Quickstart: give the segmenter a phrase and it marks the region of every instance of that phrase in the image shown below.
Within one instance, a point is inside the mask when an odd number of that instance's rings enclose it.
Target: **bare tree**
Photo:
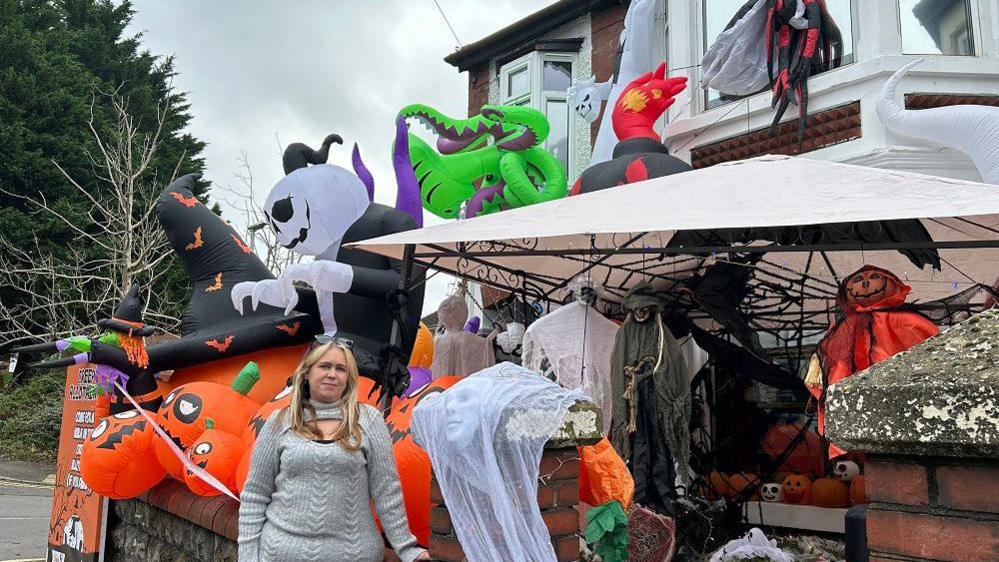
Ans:
[[[98,131],[94,116],[95,96],[88,125],[96,144],[96,152],[86,151],[96,177],[102,186],[98,195],[89,192],[57,162],[53,162],[87,206],[86,220],[68,216],[56,202],[49,201],[41,194],[3,192],[26,201],[34,213],[54,218],[68,227],[75,237],[68,247],[68,258],[45,251],[39,239],[45,233],[37,233],[30,248],[17,247],[0,231],[0,285],[20,295],[15,304],[0,305],[0,342],[40,336],[58,337],[91,329],[93,320],[110,314],[123,294],[134,281],[142,285],[147,301],[146,320],[167,330],[174,330],[179,324],[178,318],[164,311],[179,310],[178,303],[170,302],[161,280],[173,255],[168,242],[154,215],[159,182],[147,172],[160,144],[167,104],[161,104],[151,133],[144,132],[128,110],[128,102],[116,92],[98,94],[109,98],[114,118],[114,130],[102,136]],[[171,174],[176,175],[184,159],[183,154]]]
[[[304,256],[291,251],[280,245],[274,232],[267,223],[265,214],[259,202],[254,186],[254,177],[245,151],[238,157],[239,167],[234,175],[244,187],[238,190],[228,186],[216,188],[227,194],[222,199],[228,206],[241,215],[242,222],[246,225],[245,237],[249,242],[254,253],[262,259],[270,271],[277,273],[291,264],[300,262]]]

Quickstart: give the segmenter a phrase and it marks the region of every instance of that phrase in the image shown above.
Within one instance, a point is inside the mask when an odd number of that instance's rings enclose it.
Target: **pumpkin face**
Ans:
[[[838,461],[833,470],[833,476],[838,479],[845,482],[849,482],[859,475],[860,470],[858,464],[852,461]]]
[[[849,485],[850,501],[850,505],[860,505],[870,503],[866,495],[866,485],[864,475],[857,475],[851,480]]]
[[[102,419],[85,438],[80,458],[80,472],[88,486],[96,493],[115,499],[131,498],[148,490],[162,480],[166,473],[157,461],[153,449],[153,443],[159,439],[152,427],[137,410],[128,410]],[[158,423],[162,420],[156,412],[148,412]]]
[[[771,482],[773,483],[766,483],[761,487],[760,492],[762,499],[767,502],[781,502],[783,499],[782,488],[782,484]]]
[[[783,482],[782,489],[784,500],[787,503],[803,505],[807,505],[811,503],[811,495],[812,481],[808,476],[802,475],[789,475]]]
[[[869,306],[879,302],[895,294],[901,289],[894,278],[877,269],[865,269],[856,273],[849,278],[845,286],[845,294],[848,303],[861,307]]]
[[[812,485],[811,493],[812,497],[812,504],[819,507],[834,508],[842,508],[850,506],[850,499],[849,486],[841,480],[829,477],[817,479]]]
[[[167,434],[183,449],[190,447],[193,443],[206,429],[205,420],[211,418],[215,423],[215,428],[239,436],[252,414],[259,406],[256,402],[225,385],[211,382],[195,382],[177,387],[167,395],[160,407],[159,412],[165,421],[163,427]],[[166,444],[159,440],[154,446],[157,458],[169,474],[181,480],[185,479],[183,465]]]
[[[196,465],[202,468],[221,482],[232,491],[236,491],[236,469],[245,451],[245,447],[242,440],[235,435],[216,429],[206,429],[187,450],[188,457]],[[185,481],[190,489],[197,494],[204,496],[214,496],[221,495],[220,491],[213,487],[189,470],[184,470]]]

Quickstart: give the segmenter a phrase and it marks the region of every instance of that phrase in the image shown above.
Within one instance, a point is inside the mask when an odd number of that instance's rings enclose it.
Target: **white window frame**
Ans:
[[[561,101],[567,103],[567,117],[568,159],[566,173],[570,184],[576,180],[576,114],[568,108],[566,91],[543,90],[543,71],[545,62],[569,62],[572,66],[572,82],[577,81],[578,57],[576,53],[564,52],[534,51],[505,64],[499,70],[499,105],[526,105],[539,111],[547,117],[546,110],[548,101]],[[509,91],[509,76],[525,68],[527,69],[529,80],[528,92],[512,97]],[[547,140],[544,147],[548,149]]]

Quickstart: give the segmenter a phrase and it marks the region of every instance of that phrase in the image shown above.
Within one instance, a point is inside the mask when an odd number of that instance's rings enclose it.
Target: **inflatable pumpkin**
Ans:
[[[80,472],[87,485],[95,492],[113,499],[124,499],[133,497],[150,489],[162,480],[166,473],[157,461],[153,448],[154,440],[158,440],[153,428],[139,412],[133,409],[104,418],[93,429],[84,441],[80,459]],[[156,412],[148,412],[157,422],[162,422],[162,418]]]
[[[849,486],[842,481],[835,478],[825,477],[814,481],[811,488],[812,505],[819,507],[832,508],[844,508],[850,506],[850,495]]]
[[[814,477],[823,474],[825,466],[825,460],[821,438],[812,428],[805,430],[802,437],[792,449],[778,469],[779,472],[806,474]],[[762,440],[761,445],[763,451],[771,460],[777,460],[798,436],[801,431],[802,426],[800,422],[793,423],[779,423],[769,426]]]
[[[205,420],[212,419],[216,429],[239,436],[253,413],[260,405],[245,395],[260,377],[256,363],[250,362],[246,364],[231,386],[210,382],[194,382],[176,387],[164,400],[159,411],[164,420],[163,429],[182,449],[189,448],[206,429]],[[183,464],[164,441],[157,439],[154,446],[156,457],[169,474],[180,480],[185,480]]]
[[[203,469],[217,479],[232,491],[237,492],[236,479],[236,473],[237,467],[246,450],[243,440],[233,434],[215,428],[210,418],[206,423],[208,427],[187,450],[188,456],[193,463]],[[221,495],[221,491],[215,488],[190,471],[185,469],[184,474],[185,482],[194,493],[204,496],[214,496]]]
[[[394,400],[386,419],[386,423],[393,441],[393,453],[400,477],[406,510],[410,528],[420,544],[428,545],[430,532],[429,519],[431,504],[430,499],[431,465],[429,457],[423,449],[414,443],[410,431],[413,408],[428,396],[442,392],[463,378],[456,376],[444,376],[432,382],[414,396]]]
[[[865,477],[862,475],[856,475],[850,482],[850,505],[860,505],[869,503],[869,500],[866,495],[866,488]]]
[[[253,449],[255,442],[267,420],[276,412],[290,404],[293,387],[289,385],[254,412],[243,429],[240,438],[243,444],[243,453],[237,465],[234,476],[236,490],[241,493],[247,477]]]
[[[731,497],[732,491],[726,475],[718,471],[712,471],[707,478],[709,486],[709,494],[713,499],[717,499],[719,497]]]
[[[790,504],[807,505],[811,504],[811,493],[812,481],[807,475],[790,475],[784,479],[782,486],[782,491],[785,502]]]

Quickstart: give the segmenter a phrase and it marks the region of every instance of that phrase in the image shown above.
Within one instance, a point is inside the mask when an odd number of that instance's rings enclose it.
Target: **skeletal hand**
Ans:
[[[232,288],[231,297],[234,308],[242,315],[244,311],[244,302],[246,297],[251,297],[252,310],[256,311],[258,304],[262,302],[267,305],[285,309],[285,315],[289,314],[297,304],[298,296],[293,287],[288,291],[285,285],[275,278],[258,281],[247,281],[238,283]]]

